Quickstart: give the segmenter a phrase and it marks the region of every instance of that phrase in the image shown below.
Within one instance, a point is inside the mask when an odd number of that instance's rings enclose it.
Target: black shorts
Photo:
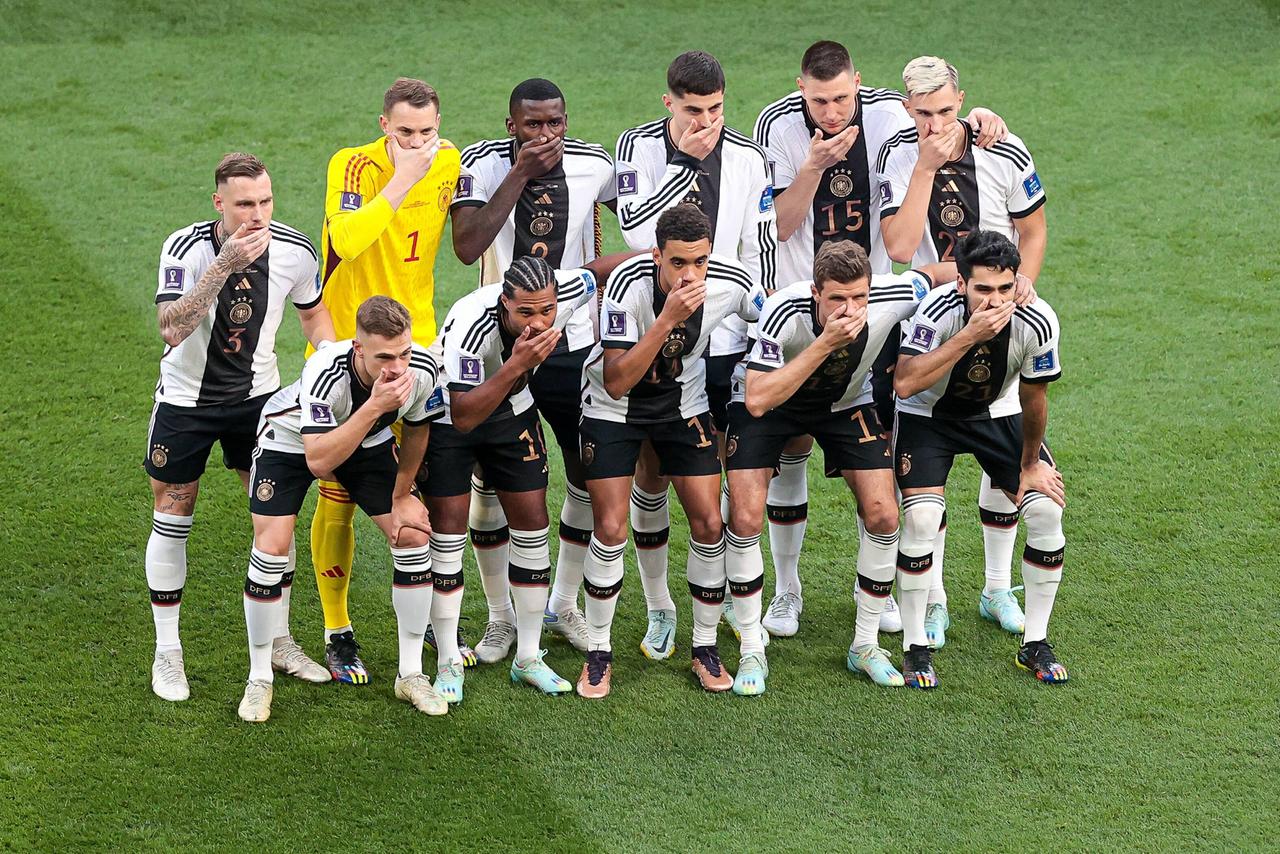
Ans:
[[[717,432],[725,432],[728,426],[727,408],[731,397],[732,377],[737,364],[745,357],[744,353],[716,356],[705,355],[706,382],[705,387],[708,396],[710,413]]]
[[[256,452],[250,476],[250,509],[252,513],[267,516],[290,516],[299,514],[314,477],[307,465],[304,454],[268,449],[260,449]],[[391,512],[398,465],[394,439],[373,447],[360,447],[342,464],[335,469],[334,476],[356,504],[371,518]]]
[[[945,486],[955,455],[972,454],[996,487],[1013,494],[1017,493],[1020,479],[1023,444],[1021,414],[985,420],[951,420],[898,412],[894,441],[897,481],[900,489],[936,487]],[[1052,465],[1053,461],[1046,445],[1042,443],[1039,457]]]
[[[551,428],[559,446],[576,454],[579,444],[578,427],[581,416],[583,373],[583,366],[592,349],[588,347],[579,350],[553,354],[534,372],[529,384],[529,388],[540,414]]]
[[[432,423],[426,455],[426,479],[417,481],[422,494],[433,497],[451,497],[470,493],[472,472],[478,463],[487,487],[506,492],[522,492],[545,489],[548,483],[547,452],[536,407],[531,407],[520,414],[494,421],[488,419],[469,432],[463,433],[450,424]]]
[[[886,429],[893,424],[896,405],[896,399],[893,389],[893,373],[896,366],[902,335],[901,324],[891,329],[880,352],[871,368],[871,381],[874,404],[882,424]]]
[[[726,444],[726,470],[776,469],[785,444],[794,437],[811,434],[823,450],[825,472],[828,477],[839,477],[843,471],[889,469],[893,466],[889,443],[884,436],[874,403],[835,413],[828,412],[806,417],[777,408],[759,418],[751,417],[743,403],[734,402],[729,405],[729,426]]]
[[[215,441],[221,444],[224,464],[228,469],[247,470],[251,467],[261,410],[271,395],[266,394],[235,404],[186,407],[163,403],[156,403],[149,430],[148,451],[143,467],[151,477],[161,482],[172,484],[195,482],[204,473],[210,452]]]
[[[648,424],[630,424],[583,417],[580,427],[581,441],[580,453],[587,480],[633,476],[643,440],[649,439],[659,459],[660,473],[666,476],[688,476],[719,475],[720,464],[709,413],[703,413],[693,418]]]

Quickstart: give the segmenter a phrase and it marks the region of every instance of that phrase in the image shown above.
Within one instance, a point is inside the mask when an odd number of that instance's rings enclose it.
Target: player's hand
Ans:
[[[674,325],[688,319],[704,303],[706,294],[706,285],[705,280],[695,282],[684,285],[672,291],[667,297],[659,318],[665,318]]]
[[[402,148],[395,134],[388,134],[388,139],[391,150],[391,157],[393,162],[394,174],[406,176],[415,184],[429,172],[439,148],[439,134],[433,134],[429,142],[418,148]]]
[[[550,136],[552,137],[540,137],[534,141],[522,144],[519,148],[513,170],[526,179],[543,176],[562,160],[564,151],[564,142],[562,137]]]
[[[1016,274],[1016,281],[1014,295],[1014,302],[1018,305],[1027,305],[1036,301],[1038,297],[1031,279],[1023,274],[1020,273]]]
[[[819,339],[830,353],[850,343],[857,338],[865,325],[866,317],[866,306],[859,306],[849,312],[844,304],[836,308],[828,318]]]
[[[859,133],[859,126],[851,125],[836,135],[824,139],[822,129],[815,128],[806,159],[806,166],[820,173],[842,161],[856,141]]]
[[[717,116],[707,127],[699,129],[692,123],[686,128],[679,141],[677,147],[680,151],[700,161],[707,157],[716,147],[723,127],[723,116]]]
[[[395,376],[391,376],[391,372],[387,368],[383,368],[374,383],[369,400],[380,412],[385,413],[399,410],[408,400],[413,388],[413,373],[407,369]]]
[[[247,224],[241,224],[232,236],[227,239],[217,257],[228,264],[234,272],[242,272],[267,250],[271,237],[270,227],[263,227],[251,230]]]
[[[416,530],[428,536],[432,533],[427,510],[420,499],[413,494],[393,498],[390,525],[392,533],[392,545],[398,547],[402,530],[408,528]]]
[[[1020,505],[1027,491],[1037,491],[1047,496],[1061,507],[1065,507],[1065,489],[1063,479],[1060,472],[1055,468],[1042,460],[1037,460],[1031,467],[1022,469],[1019,481],[1019,487],[1015,499],[1015,504]]]
[[[971,316],[966,328],[972,335],[976,344],[989,340],[997,335],[1008,324],[1016,308],[1016,302],[1011,300],[996,307],[989,307],[989,300],[984,298]]]
[[[929,135],[920,140],[918,148],[919,152],[917,166],[930,172],[935,172],[951,159],[952,155],[965,132],[965,127],[958,122],[954,122],[940,133]]]
[[[554,349],[559,340],[561,334],[559,330],[552,328],[536,333],[532,327],[526,327],[514,344],[509,360],[524,371],[529,371],[542,364]]]
[[[976,126],[978,133],[976,144],[982,148],[988,148],[1008,138],[1007,126],[1001,117],[986,108],[974,108],[967,118]]]

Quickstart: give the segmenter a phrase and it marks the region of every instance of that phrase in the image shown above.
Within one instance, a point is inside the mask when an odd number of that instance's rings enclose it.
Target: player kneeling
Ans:
[[[1017,505],[1027,526],[1023,568],[1026,602],[1025,628],[1016,663],[1046,683],[1066,682],[1068,675],[1047,641],[1047,628],[1061,574],[1065,544],[1062,528],[1063,482],[1044,443],[1048,413],[1046,384],[1060,378],[1059,325],[1055,313],[1043,299],[1021,307],[1014,300],[1020,256],[1012,241],[995,231],[975,231],[960,241],[955,252],[959,278],[955,286],[936,289],[916,311],[895,368],[894,388],[898,396],[895,441],[898,485],[903,497],[904,523],[898,559],[900,599],[904,630],[904,674],[908,685],[927,689],[938,685],[923,623],[936,537],[944,509],[944,489],[955,455],[971,453],[994,485]]]
[[[754,347],[740,367],[730,414],[726,454],[730,512],[726,566],[735,607],[758,619],[763,565],[759,544],[769,481],[789,440],[810,434],[823,449],[827,476],[843,478],[857,499],[860,535],[857,568],[857,610],[855,635],[846,659],[849,670],[866,673],[877,685],[900,686],[904,681],[876,640],[880,617],[893,583],[898,537],[898,517],[889,444],[872,399],[870,371],[887,338],[912,313],[938,277],[951,278],[953,265],[931,265],[927,270],[873,277],[866,250],[851,241],[823,244],[814,259],[814,281],[796,283],[775,292],[764,302]],[[740,693],[763,693],[765,670],[754,683],[733,686]]]
[[[238,715],[246,721],[259,722],[269,719],[272,694],[271,643],[281,598],[281,582],[299,510],[315,478],[336,479],[381,530],[390,542],[394,571],[392,598],[399,632],[399,668],[394,695],[430,715],[445,715],[448,706],[422,671],[422,648],[430,614],[433,584],[427,511],[412,489],[428,443],[429,422],[443,414],[443,403],[437,388],[438,365],[428,351],[412,342],[410,316],[399,302],[375,295],[358,307],[355,339],[324,347],[308,360],[298,381],[276,393],[264,407],[250,483],[250,506],[255,534],[243,596],[250,648],[250,674]],[[390,426],[403,420],[402,440],[398,452]]]
[[[547,452],[529,384],[531,376],[553,352],[574,309],[595,303],[596,277],[590,269],[556,271],[543,259],[527,255],[514,261],[500,285],[488,285],[466,295],[449,310],[442,333],[446,413],[434,431],[423,490],[435,527],[430,539],[438,589],[432,619],[439,645],[438,687],[451,704],[462,701],[464,670],[454,648],[443,641],[454,636],[462,599],[462,560],[467,534],[473,470],[479,465],[486,485],[494,490],[510,528],[508,578],[515,606],[517,651],[510,670],[512,682],[524,682],[552,695],[570,692],[573,686],[544,663],[540,642],[550,578],[546,492],[548,481]]]

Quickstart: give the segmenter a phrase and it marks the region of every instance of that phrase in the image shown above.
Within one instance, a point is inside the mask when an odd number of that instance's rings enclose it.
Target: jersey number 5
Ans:
[[[243,327],[234,327],[229,329],[226,345],[223,349],[224,353],[231,354],[240,353],[243,343],[240,337],[247,329]]]

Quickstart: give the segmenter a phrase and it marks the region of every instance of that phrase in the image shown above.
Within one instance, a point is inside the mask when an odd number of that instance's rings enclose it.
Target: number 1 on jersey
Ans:
[[[416,230],[408,235],[411,242],[410,255],[403,260],[406,262],[412,262],[420,260],[420,258],[417,253],[419,235],[419,231]]]

